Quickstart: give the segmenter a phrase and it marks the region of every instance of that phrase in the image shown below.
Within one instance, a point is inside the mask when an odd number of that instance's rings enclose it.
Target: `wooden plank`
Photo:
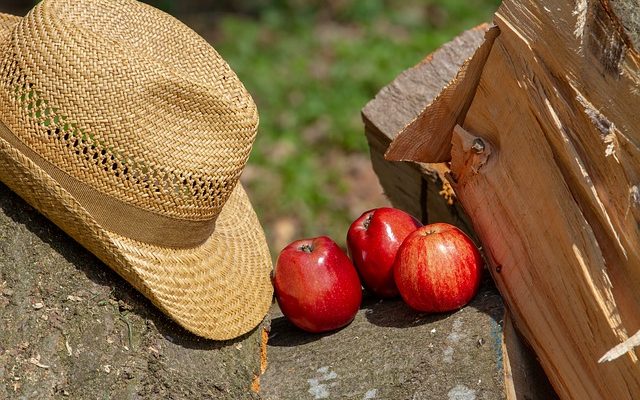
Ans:
[[[440,92],[457,74],[464,61],[470,58],[482,43],[485,33],[489,28],[489,24],[482,24],[463,33],[423,59],[419,64],[403,72],[377,94],[362,110],[362,114],[366,129],[372,135],[380,138],[386,150],[389,143],[404,127],[418,116],[437,96]]]
[[[502,32],[483,74],[478,92],[464,124],[466,128],[499,146],[499,152],[481,175],[465,182],[458,192],[464,205],[491,204],[492,208],[478,209],[471,216],[486,247],[491,250],[494,265],[502,265],[502,274],[493,274],[510,307],[516,310],[514,317],[537,352],[556,389],[563,398],[590,399],[602,398],[629,399],[640,398],[640,371],[635,350],[605,365],[597,362],[603,354],[639,330],[640,245],[638,202],[633,193],[640,179],[639,134],[638,54],[621,35],[614,16],[600,3],[587,4],[577,11],[570,5],[554,1],[538,5],[505,2],[495,18]],[[518,187],[506,194],[497,188]],[[506,245],[499,241],[520,238]],[[509,204],[527,204],[518,209]]]
[[[463,125],[454,129],[451,167],[456,195],[470,216],[490,261],[492,274],[512,313],[516,325],[536,352],[559,396],[568,399],[640,399],[640,368],[635,339],[640,327],[640,186],[640,59],[633,34],[640,26],[637,19],[619,15],[608,1],[566,3],[558,0],[534,1],[505,0],[493,20],[502,32],[493,45]],[[623,352],[608,351],[626,341]]]

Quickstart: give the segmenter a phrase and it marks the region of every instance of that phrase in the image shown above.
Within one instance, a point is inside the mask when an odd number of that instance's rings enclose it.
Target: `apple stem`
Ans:
[[[311,253],[313,250],[313,246],[310,244],[302,244],[299,249],[304,252],[309,253]]]
[[[363,227],[366,229],[368,229],[370,224],[373,217],[373,212],[369,214],[368,214],[366,218],[363,222]]]

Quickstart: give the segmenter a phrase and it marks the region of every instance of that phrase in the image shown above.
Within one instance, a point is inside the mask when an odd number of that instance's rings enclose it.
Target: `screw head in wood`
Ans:
[[[484,141],[480,138],[475,138],[472,143],[471,149],[474,153],[478,154],[482,154],[483,153],[485,149],[485,145]]]

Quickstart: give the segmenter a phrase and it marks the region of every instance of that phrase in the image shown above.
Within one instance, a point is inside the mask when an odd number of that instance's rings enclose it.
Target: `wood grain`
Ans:
[[[512,317],[508,309],[504,314],[503,325],[502,350],[503,354],[503,370],[505,378],[505,392],[506,400],[531,400],[535,399],[546,400],[556,400],[558,397],[551,387],[547,377],[535,358],[531,356],[531,349],[522,339],[513,325]]]

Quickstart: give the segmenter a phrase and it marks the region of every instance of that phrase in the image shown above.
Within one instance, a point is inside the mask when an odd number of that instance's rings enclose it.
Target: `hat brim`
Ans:
[[[206,338],[220,340],[235,338],[251,330],[264,319],[272,300],[273,288],[270,281],[271,259],[263,230],[242,186],[239,182],[217,218],[214,232],[201,246],[188,249],[165,248],[136,241],[109,231],[100,226],[79,202],[55,180],[20,150],[0,137],[0,180],[114,270],[148,298],[162,311],[189,331]],[[7,40],[14,26],[21,18],[0,13],[0,41]],[[13,135],[5,125],[0,123],[0,129],[7,135]]]

